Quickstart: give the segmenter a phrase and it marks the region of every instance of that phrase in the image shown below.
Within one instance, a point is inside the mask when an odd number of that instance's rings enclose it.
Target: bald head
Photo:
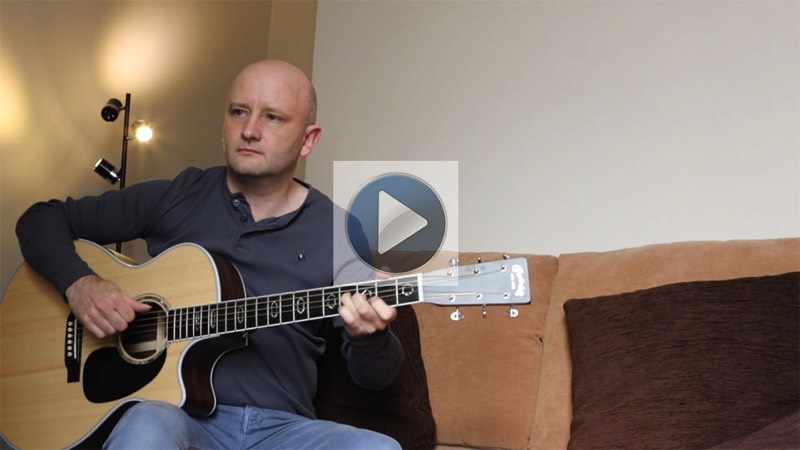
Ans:
[[[304,72],[295,66],[285,61],[269,59],[255,62],[242,69],[234,80],[228,98],[228,104],[231,100],[231,93],[243,83],[254,83],[265,86],[272,83],[280,83],[283,88],[291,90],[288,94],[295,98],[301,108],[303,108],[306,124],[316,124],[317,102],[315,88]]]

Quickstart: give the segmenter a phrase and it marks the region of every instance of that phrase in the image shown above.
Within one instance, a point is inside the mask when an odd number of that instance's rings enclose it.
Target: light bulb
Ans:
[[[141,142],[147,142],[151,140],[153,136],[153,131],[147,123],[140,120],[133,123],[132,128],[134,135],[137,140]]]

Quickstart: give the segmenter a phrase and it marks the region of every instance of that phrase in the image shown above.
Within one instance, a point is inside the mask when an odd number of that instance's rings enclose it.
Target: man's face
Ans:
[[[230,92],[223,127],[223,139],[226,161],[234,175],[252,177],[279,176],[293,173],[298,158],[310,153],[311,148],[305,144],[307,134],[308,92],[305,80],[297,74],[280,66],[261,65],[247,68],[235,79]]]

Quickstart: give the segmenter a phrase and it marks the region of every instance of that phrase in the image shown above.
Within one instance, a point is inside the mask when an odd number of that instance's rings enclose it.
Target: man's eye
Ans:
[[[270,121],[279,121],[280,119],[280,117],[278,115],[269,113],[264,116]]]
[[[230,113],[233,117],[234,116],[238,117],[246,115],[246,110],[245,110],[241,108],[231,108]]]

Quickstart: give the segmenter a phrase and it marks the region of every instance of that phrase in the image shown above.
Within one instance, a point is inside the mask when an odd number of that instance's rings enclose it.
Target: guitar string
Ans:
[[[203,335],[213,335],[244,331],[251,329],[339,316],[338,311],[316,317],[310,317],[310,309],[322,307],[324,312],[328,299],[322,298],[325,288],[337,291],[341,288],[346,291],[350,288],[371,286],[378,284],[376,295],[386,297],[395,294],[401,285],[397,284],[390,284],[408,277],[399,277],[390,279],[359,283],[338,287],[321,288],[319,294],[310,294],[309,298],[321,298],[319,300],[308,300],[306,310],[298,314],[307,316],[295,319],[296,300],[282,301],[280,297],[308,291],[298,291],[294,293],[276,294],[220,302],[144,313],[145,317],[135,321],[135,329],[125,332],[129,336],[140,334],[151,334],[160,327],[159,321],[173,313],[171,327],[173,333],[168,340],[173,341],[191,338],[198,334]],[[203,332],[203,328],[210,330],[218,328],[213,324],[226,325],[236,320],[237,314],[236,309],[247,308],[255,300],[256,314],[244,314],[255,320],[256,324],[249,327],[246,322],[243,327],[233,322],[233,330],[227,327],[221,332]],[[274,300],[280,303],[280,310],[276,311],[258,307],[257,303],[272,296],[278,297]],[[478,292],[427,294],[430,299],[474,296]],[[445,282],[449,283],[453,281],[453,277],[443,276],[436,277],[426,276],[434,281],[424,283],[430,287]],[[212,308],[216,310],[205,316],[200,311],[200,320],[197,320],[197,308]],[[175,317],[179,311],[186,311],[187,318],[179,317],[176,323]],[[483,292],[483,294],[496,295],[505,294],[502,292]],[[292,314],[292,320],[283,320],[284,314]],[[264,318],[265,324],[258,326],[259,318]],[[225,311],[217,315],[221,306],[230,311]],[[274,323],[269,323],[271,319],[279,319]],[[473,274],[472,277],[478,277],[483,274]],[[218,318],[222,314],[226,315],[224,319]],[[336,300],[335,307],[339,306],[340,302]],[[485,274],[496,273],[501,271],[483,273]],[[421,302],[416,300],[407,304]],[[402,303],[390,306],[402,306]],[[334,309],[331,305],[327,309]],[[187,337],[178,337],[179,334]]]
[[[200,314],[200,318],[195,314],[163,326],[167,331],[167,341],[177,341],[196,337],[211,336],[244,331],[339,316],[337,301],[335,311],[319,315],[308,309],[302,312],[295,312],[291,306],[284,308],[278,313],[270,314],[269,310],[262,308],[256,309],[255,314],[249,314],[245,320],[236,323],[236,313],[226,313],[229,317],[215,320],[212,316]],[[152,319],[143,319],[151,323],[144,324],[138,323],[123,334],[130,338],[143,335],[151,335],[159,329],[162,318],[157,317]],[[401,306],[420,302],[414,301],[403,304],[389,305],[390,307]],[[312,308],[325,308],[320,301]],[[475,294],[464,293],[455,296],[471,296]],[[160,312],[150,314],[156,316],[166,316]],[[281,317],[288,314],[292,314],[290,318]],[[437,297],[453,298],[453,297],[441,295]],[[477,302],[474,306],[481,305]]]
[[[354,288],[367,287],[360,292],[370,291],[383,298],[404,295],[400,291],[405,287],[414,287],[414,293],[418,292],[418,283],[410,284],[406,279],[416,280],[416,276],[407,276],[334,287],[314,289],[315,293],[308,291],[297,291],[292,293],[274,294],[164,310],[140,313],[131,330],[124,332],[128,336],[134,336],[138,334],[151,334],[159,328],[165,317],[172,317],[172,323],[164,326],[172,328],[172,335],[168,340],[173,341],[191,338],[198,334],[203,335],[213,335],[244,331],[251,329],[319,319],[338,316],[339,298],[332,307],[328,298],[323,298],[328,290],[338,293],[340,289],[344,292],[352,292]],[[450,276],[425,276],[427,281],[423,284],[430,287],[454,282],[454,278]],[[457,293],[433,293],[425,296],[431,299],[477,296],[476,291]],[[307,294],[303,311],[297,311],[298,302],[297,293]],[[472,278],[503,272],[502,269],[466,275]],[[241,308],[244,308],[246,318],[243,326],[235,322]],[[311,310],[322,308],[322,316],[311,317]],[[421,302],[419,299],[411,302],[388,305],[393,307]],[[501,295],[505,292],[491,292],[483,291],[484,295]],[[278,311],[268,306],[275,302],[280,303]],[[292,314],[292,320],[284,320],[283,315]],[[210,331],[225,326],[225,330],[220,332]],[[247,314],[247,310],[254,308],[256,314]],[[235,328],[231,331],[226,325],[231,322]],[[336,312],[324,313],[326,309],[332,310],[336,307]],[[266,307],[259,307],[259,303],[265,301]],[[197,311],[206,307],[210,311]],[[186,317],[178,317],[183,311]],[[253,326],[248,326],[248,322],[255,322]],[[300,318],[296,319],[294,314],[300,314]],[[187,337],[176,337],[180,334]],[[276,323],[268,323],[276,319]]]
[[[301,314],[301,319],[292,318],[284,320],[284,316],[296,313],[297,299],[288,298],[281,300],[281,294],[277,294],[273,300],[268,296],[256,297],[245,299],[232,300],[228,303],[224,302],[172,309],[165,311],[161,310],[139,314],[135,323],[135,328],[125,332],[128,335],[145,334],[154,332],[159,326],[159,322],[169,315],[174,319],[185,311],[187,317],[177,317],[177,321],[173,320],[172,327],[175,331],[185,327],[194,332],[195,326],[208,330],[224,327],[227,323],[232,322],[236,319],[237,309],[251,310],[255,307],[255,314],[246,314],[251,320],[270,326],[338,316],[338,307],[342,304],[338,298],[334,300],[333,304],[320,293],[308,295],[307,307]],[[376,295],[385,298],[395,295],[396,291],[393,286],[385,289],[378,289]],[[311,316],[311,311],[322,307],[322,316]],[[251,327],[244,326],[230,332],[243,331]],[[191,316],[201,316],[199,321],[191,320]],[[279,305],[279,309],[269,307],[276,302]],[[418,303],[417,299],[406,304]],[[197,311],[207,307],[209,311]],[[211,326],[217,323],[221,326]]]

